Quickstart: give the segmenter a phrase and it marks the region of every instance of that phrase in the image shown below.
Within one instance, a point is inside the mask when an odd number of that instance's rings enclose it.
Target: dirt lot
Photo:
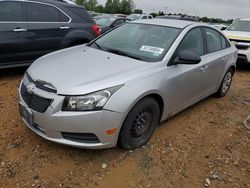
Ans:
[[[202,187],[206,186],[213,187],[245,187],[250,188],[250,131],[244,127],[242,122],[250,112],[250,69],[245,67],[237,71],[232,87],[228,95],[222,99],[211,97],[203,101],[168,121],[158,128],[149,144],[134,151],[126,151],[116,148],[108,150],[93,151],[76,149],[52,143],[41,138],[29,130],[20,119],[17,104],[18,99],[17,90],[24,69],[14,69],[0,71],[0,187],[116,187]]]

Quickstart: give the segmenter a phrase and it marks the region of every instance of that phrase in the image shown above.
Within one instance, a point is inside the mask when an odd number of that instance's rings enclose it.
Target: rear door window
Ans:
[[[22,3],[20,2],[11,2],[5,1],[7,2],[0,2],[0,21],[11,21],[16,22],[23,21],[23,12]]]
[[[55,7],[54,6],[37,3],[27,3],[27,9],[29,21],[34,22],[68,22],[69,20],[69,18],[58,9]]]
[[[230,44],[223,35],[221,35],[222,49],[225,49],[230,47]]]

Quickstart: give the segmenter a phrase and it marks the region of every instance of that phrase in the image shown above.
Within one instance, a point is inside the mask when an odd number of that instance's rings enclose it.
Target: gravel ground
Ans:
[[[158,128],[149,144],[133,151],[124,151],[118,148],[94,151],[77,149],[52,143],[41,138],[29,130],[20,119],[18,111],[18,98],[17,89],[21,78],[25,70],[21,69],[0,70],[0,187],[63,187],[67,188],[74,187],[155,187],[159,188],[174,187],[245,187],[250,188],[250,131],[242,124],[250,113],[250,68],[244,67],[237,71],[230,91],[226,97],[221,99],[211,97],[203,101],[173,118],[165,122]]]

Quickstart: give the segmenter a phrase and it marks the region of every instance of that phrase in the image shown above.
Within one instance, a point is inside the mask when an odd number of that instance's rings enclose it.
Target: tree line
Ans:
[[[103,5],[99,4],[97,0],[76,0],[76,2],[77,4],[85,6],[86,9],[90,11],[94,11],[99,13],[116,14],[124,14],[128,15],[132,13],[139,14],[143,14],[143,10],[139,9],[135,9],[135,4],[133,0],[107,0],[105,4],[106,5]],[[233,22],[233,20],[231,19],[227,20],[219,19],[221,18],[217,18],[199,17],[200,21],[208,23],[218,23],[229,24]],[[164,15],[166,14],[162,11],[158,11],[160,12],[154,12],[150,14],[154,17]],[[168,15],[184,15],[180,13],[178,14],[173,14],[169,13]]]
[[[80,5],[84,5],[87,10],[101,13],[116,14],[124,14],[128,15],[132,13],[133,13],[135,5],[133,0],[107,0],[105,4],[105,5],[98,4],[97,0],[76,0],[76,3]]]

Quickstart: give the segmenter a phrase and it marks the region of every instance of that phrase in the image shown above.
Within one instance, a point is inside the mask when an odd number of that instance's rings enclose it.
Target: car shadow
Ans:
[[[237,64],[237,70],[242,71],[247,71],[245,70],[250,71],[250,63],[248,64]]]
[[[24,74],[28,67],[19,67],[15,68],[12,68],[0,69],[0,79],[2,78],[6,78],[16,76],[22,76]]]

